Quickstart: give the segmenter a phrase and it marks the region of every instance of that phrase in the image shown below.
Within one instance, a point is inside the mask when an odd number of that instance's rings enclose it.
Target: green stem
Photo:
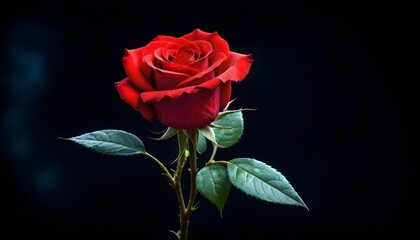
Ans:
[[[213,144],[213,150],[211,155],[210,160],[214,160],[215,154],[216,156],[217,150],[218,148],[216,144]]]
[[[195,201],[196,197],[198,193],[195,180],[198,171],[197,164],[197,160],[196,149],[198,137],[197,134],[197,130],[191,130],[187,135],[188,141],[188,145],[184,146],[188,149],[189,156],[190,172],[190,188],[189,199],[187,205],[185,205],[185,201],[183,196],[181,184],[181,176],[182,172],[186,159],[185,154],[178,160],[178,164],[177,169],[175,175],[175,191],[178,198],[179,205],[180,211],[180,229],[178,235],[179,240],[187,240],[188,236],[189,219],[192,213],[196,210]]]
[[[150,154],[146,152],[144,153],[143,154],[153,160],[164,172],[164,174],[169,180],[172,185],[175,183],[174,179],[168,170],[157,158]]]
[[[194,138],[189,140],[189,145],[190,153],[190,196],[189,201],[187,207],[187,212],[190,216],[195,209],[194,205],[196,197],[198,193],[196,185],[196,178],[198,170],[197,165],[197,157],[196,153],[197,153],[196,149],[197,141],[197,134],[195,134]]]
[[[188,227],[188,223],[185,218],[186,210],[185,202],[182,189],[181,178],[185,162],[185,155],[179,157],[181,158],[178,158],[177,167],[176,171],[174,175],[174,182],[173,186],[178,200],[179,205],[179,209],[180,215],[179,213],[180,229],[178,235],[179,240],[180,239],[184,240],[188,239],[186,234]]]
[[[178,200],[180,215],[179,213],[180,229],[176,234],[179,240],[187,240],[188,236],[189,219],[192,213],[196,210],[195,201],[198,192],[195,179],[198,171],[197,164],[197,153],[196,149],[198,138],[198,134],[197,130],[188,130],[186,134],[182,132],[178,132],[178,140],[180,148],[177,160],[177,167],[173,177],[168,170],[156,157],[146,152],[143,154],[153,160],[163,171],[165,176],[169,179],[171,185],[174,189]],[[190,190],[188,203],[186,205],[183,193],[181,180],[183,171],[187,158],[189,158],[190,170]]]

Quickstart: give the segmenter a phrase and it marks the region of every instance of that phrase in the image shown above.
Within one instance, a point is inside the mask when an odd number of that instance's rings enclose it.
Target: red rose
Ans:
[[[203,127],[214,121],[219,111],[225,107],[231,98],[231,81],[238,82],[243,80],[248,73],[253,61],[251,54],[247,55],[230,51],[228,43],[215,32],[209,33],[196,29],[195,31],[178,38],[159,35],[144,47],[131,50],[125,50],[125,55],[122,59],[127,78],[114,84],[122,99],[139,112],[149,121],[156,118],[165,125],[178,129],[190,129]]]

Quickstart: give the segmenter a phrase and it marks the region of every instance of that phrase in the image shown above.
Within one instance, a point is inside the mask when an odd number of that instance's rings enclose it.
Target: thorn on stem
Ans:
[[[180,239],[180,230],[179,230],[176,232],[172,230],[170,230],[168,231],[176,235],[177,239]]]

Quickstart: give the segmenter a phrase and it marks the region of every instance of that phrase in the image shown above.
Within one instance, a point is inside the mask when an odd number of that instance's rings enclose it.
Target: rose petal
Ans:
[[[156,91],[144,92],[140,94],[141,99],[146,103],[152,103],[157,102],[161,100],[165,97],[170,97],[168,98],[176,99],[183,94],[188,94],[195,93],[200,89],[195,86],[189,86],[191,87],[187,87],[171,90],[166,90]]]
[[[220,67],[215,70],[216,74],[222,70],[219,69],[226,70],[222,74],[218,75],[212,79],[202,83],[196,86],[198,88],[209,89],[207,90],[213,89],[219,86],[220,82],[227,83],[231,81],[236,81],[234,82],[240,81],[244,79],[248,73],[253,60],[251,55],[247,55],[239,54],[231,51],[230,58],[222,63]]]
[[[229,81],[236,81],[234,82],[242,81],[248,74],[253,61],[251,54],[245,55],[246,54],[241,54],[234,52],[230,52],[228,57],[220,66],[220,67],[215,70],[217,78],[224,82]]]
[[[213,64],[203,71],[202,71],[199,73],[186,79],[179,83],[176,87],[181,87],[186,86],[197,85],[203,83],[203,80],[207,80],[202,78],[205,77],[207,77],[207,79],[211,78],[215,75],[213,75],[215,69],[221,65],[224,60],[225,62],[226,57],[227,56],[222,53],[218,53],[216,56],[216,61],[213,62]],[[210,76],[205,76],[206,74],[210,74]],[[197,81],[198,79],[198,83]]]
[[[192,76],[200,72],[199,71],[199,70],[190,66],[186,65],[182,65],[169,62],[164,59],[162,55],[162,48],[160,48],[155,50],[154,55],[160,62],[161,60],[161,68],[164,69],[185,74],[188,76]]]
[[[196,87],[196,88],[201,89],[212,90],[218,87],[221,87],[221,94],[220,105],[220,109],[224,109],[225,107],[228,103],[230,99],[231,95],[231,81],[228,81],[224,83],[218,78],[216,77],[204,83],[197,86]]]
[[[227,42],[227,41],[220,37],[218,33],[217,32],[209,33],[201,30],[197,28],[196,30],[192,32],[181,37],[182,38],[187,39],[192,41],[197,40],[203,40],[207,41],[212,45],[213,49],[212,53],[209,55],[209,59],[210,63],[214,60],[218,53],[224,53],[227,57],[229,54],[229,46]]]
[[[150,67],[161,72],[167,73],[168,74],[179,75],[187,77],[189,76],[183,73],[167,70],[164,69],[160,67],[156,66],[153,60],[155,59],[153,55],[145,55],[143,59],[149,67]]]
[[[171,42],[163,40],[170,40],[175,38],[163,36],[162,36],[156,38],[154,39],[158,39],[151,42],[144,47],[132,50],[126,50],[126,54],[123,58],[123,65],[128,77],[130,78],[137,87],[145,91],[155,90],[154,89],[151,82],[153,70],[148,65],[144,63],[144,56],[149,55],[154,53],[155,49],[160,48]]]
[[[175,86],[186,78],[186,76],[180,75],[169,74],[166,72],[162,72],[158,70],[155,70],[154,73],[156,86],[156,90],[172,90],[176,88]]]
[[[156,110],[159,121],[168,126],[179,129],[190,129],[203,127],[214,121],[217,116],[220,109],[220,87],[213,90],[207,90],[201,89],[199,92],[191,94],[184,94],[175,100],[171,98],[165,98],[160,101],[153,104],[155,110]]]
[[[208,57],[211,52],[213,51],[213,48],[211,44],[207,41],[202,40],[198,40],[193,42],[200,48],[201,56],[200,54],[199,58],[203,58]]]
[[[186,50],[191,50],[192,52],[200,54],[200,49],[193,41],[189,41],[184,39],[178,39],[183,41],[179,42],[174,42],[170,44],[167,44],[163,49],[163,55],[168,62],[172,62],[176,63],[178,61],[183,60],[182,56],[180,56],[181,53]],[[196,58],[193,58],[192,62],[194,62]]]
[[[212,47],[210,43],[206,41],[201,40],[197,41],[189,41],[182,45],[180,45],[173,43],[165,45],[165,47],[156,49],[154,53],[154,56],[161,61],[162,65],[161,68],[167,70],[184,73],[190,76],[192,76],[207,68],[209,64],[208,57],[212,51]],[[178,60],[177,52],[189,49],[190,47],[196,55],[196,59],[190,63],[184,63]],[[182,41],[187,41],[186,39]]]
[[[153,60],[156,59],[151,55],[149,55],[144,57],[144,61],[153,69],[154,69],[154,78],[155,82],[156,90],[163,90],[174,89],[176,85],[189,77],[187,74],[179,72],[166,70],[155,65]]]
[[[221,84],[220,104],[220,109],[224,109],[226,107],[230,100],[232,90],[232,86],[231,81],[227,81],[226,83]]]
[[[157,35],[151,42],[157,41],[172,42],[178,39],[178,38],[170,36],[162,35]]]
[[[199,48],[199,57],[198,55],[194,62],[190,63],[190,66],[201,71],[207,69],[209,65],[209,61],[208,56],[212,53],[212,49],[213,49],[210,43],[206,41],[200,40],[196,41],[193,41],[192,43]],[[184,45],[179,48],[181,49],[184,47],[186,47],[186,45]]]
[[[198,85],[196,85],[196,88],[211,90],[219,86],[221,82],[221,80],[219,78],[215,77]]]
[[[126,74],[137,87],[145,91],[149,91],[154,89],[149,81],[150,77],[150,71],[144,67],[148,68],[148,66],[142,63],[142,59],[144,47],[132,50],[125,49],[125,55],[122,59],[123,64]]]
[[[129,79],[130,78],[126,78],[121,81],[114,84],[121,98],[122,99],[128,104],[143,115],[143,117],[149,121],[153,120],[155,116],[155,114],[153,110],[150,105],[143,102],[140,97],[140,93],[131,83]]]

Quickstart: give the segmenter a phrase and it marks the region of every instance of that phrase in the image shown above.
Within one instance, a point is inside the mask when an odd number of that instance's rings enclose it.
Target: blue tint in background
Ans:
[[[1,7],[1,196],[2,239],[21,239],[27,235],[48,239],[74,239],[84,237],[99,239],[172,239],[169,230],[178,230],[176,196],[152,161],[143,157],[118,158],[103,156],[71,143],[57,139],[102,129],[119,129],[131,132],[143,139],[147,149],[168,165],[176,157],[176,139],[156,143],[146,137],[155,136],[149,131],[160,131],[164,127],[156,122],[148,123],[120,99],[112,84],[126,77],[121,62],[124,48],[142,47],[159,34],[180,36],[199,28],[208,32],[216,31],[229,42],[232,51],[254,54],[254,63],[246,80],[233,86],[234,108],[244,107],[257,108],[256,112],[245,112],[245,133],[240,142],[231,148],[218,151],[219,159],[250,157],[263,161],[277,169],[285,175],[309,207],[309,212],[302,208],[270,204],[254,199],[233,188],[221,220],[216,208],[200,195],[200,207],[191,220],[190,239],[373,239],[399,238],[403,233],[415,231],[411,217],[418,217],[415,153],[418,149],[417,90],[413,84],[418,77],[414,58],[415,34],[418,30],[417,6],[403,1],[335,2],[287,1],[272,5],[260,3],[240,3],[235,8],[212,5],[177,3],[148,5],[139,0],[136,4],[123,2],[22,4],[18,7]]]

